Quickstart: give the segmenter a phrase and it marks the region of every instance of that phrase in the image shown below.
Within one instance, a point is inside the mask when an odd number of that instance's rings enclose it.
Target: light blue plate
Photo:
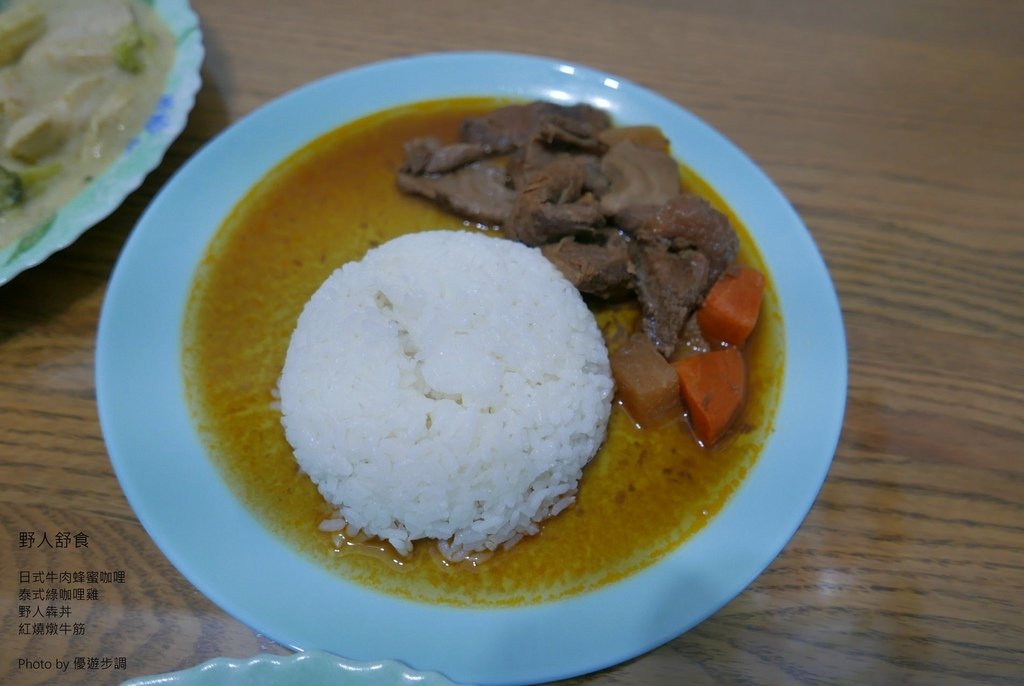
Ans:
[[[129,143],[125,151],[67,203],[22,238],[0,250],[0,286],[21,272],[40,263],[54,253],[68,246],[87,230],[117,209],[129,194],[138,188],[149,173],[158,166],[169,146],[183,130],[201,83],[200,70],[204,55],[202,36],[198,19],[186,0],[146,0],[168,27],[175,41],[175,55],[162,93],[153,112],[139,133]]]
[[[551,680],[596,670],[642,654],[685,632],[740,593],[777,555],[802,522],[827,474],[842,422],[846,390],[845,340],[837,299],[822,259],[801,220],[766,175],[726,139],[678,105],[618,77],[544,58],[488,53],[425,55],[365,66],[312,83],[265,106],[225,131],[188,162],[151,204],[128,241],[111,280],[102,312],[97,345],[97,391],[100,417],[112,462],[126,495],[149,534],[182,574],[231,615],[280,642],[305,650],[318,649],[358,660],[396,659],[417,669],[442,672],[455,681],[489,684],[519,684]],[[697,535],[656,564],[616,584],[556,602],[504,609],[456,608],[413,603],[346,582],[297,553],[260,526],[229,489],[206,454],[188,413],[180,368],[183,316],[194,270],[213,234],[241,196],[278,162],[316,136],[369,113],[417,100],[476,95],[588,102],[607,109],[621,123],[658,124],[690,166],[719,192],[750,230],[769,269],[785,322],[786,356],[781,401],[763,455],[724,509]]]
[[[343,659],[318,650],[289,656],[263,654],[247,659],[215,658],[187,670],[131,679],[120,686],[455,686],[452,682],[439,674],[412,670],[395,661],[359,662]]]

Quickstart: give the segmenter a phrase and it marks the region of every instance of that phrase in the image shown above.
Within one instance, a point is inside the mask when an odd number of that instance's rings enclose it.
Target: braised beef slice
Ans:
[[[616,231],[601,231],[603,242],[595,243],[585,243],[569,237],[542,246],[541,251],[579,291],[607,299],[622,297],[632,289],[633,276],[630,264],[628,243],[624,237]]]
[[[663,205],[680,193],[680,179],[678,163],[666,153],[652,148],[634,144],[631,140],[624,139],[608,149],[601,159],[601,172],[610,185],[601,198],[602,209],[609,215],[614,215],[633,205]]]
[[[536,197],[520,194],[517,199],[508,220],[503,226],[507,237],[531,246],[540,246],[567,236],[590,238],[604,225],[604,216],[597,201],[590,198],[584,198],[571,203],[559,204],[538,201]]]
[[[404,158],[400,171],[412,174],[423,174],[435,151],[442,146],[441,140],[434,137],[420,137],[406,141],[403,145]]]
[[[508,237],[532,246],[537,246],[569,236],[593,236],[596,230],[604,225],[604,216],[597,201],[588,195],[584,195],[585,171],[577,159],[573,155],[554,158],[550,163],[531,175],[515,198],[512,211],[503,227]]]
[[[738,237],[726,216],[712,207],[704,198],[694,194],[680,194],[670,200],[656,213],[643,223],[635,235],[640,241],[664,243],[676,251],[695,249],[701,252],[707,259],[709,271],[708,277],[709,283],[713,283],[734,260],[739,248]]]
[[[635,236],[640,233],[645,223],[652,219],[662,207],[659,205],[648,205],[630,205],[615,213],[612,217],[613,223],[631,237]]]
[[[631,256],[636,272],[636,289],[642,307],[645,333],[665,357],[671,356],[677,346],[685,323],[701,301],[708,285],[709,265],[704,254],[695,250],[674,251],[666,243],[637,241],[633,240],[631,244]]]
[[[541,143],[550,148],[559,149],[567,149],[573,152],[586,152],[601,155],[605,150],[607,146],[598,138],[598,134],[606,127],[596,127],[589,121],[554,115],[543,119],[536,137]]]
[[[469,220],[490,225],[502,224],[507,221],[512,212],[516,194],[507,184],[506,174],[504,168],[484,162],[476,162],[444,174],[418,175],[402,172],[397,175],[397,185],[403,191],[424,197]]]
[[[608,191],[610,185],[608,180],[601,170],[601,166],[600,157],[589,155],[582,154],[574,156],[582,167],[584,175],[584,190],[593,194],[595,197],[600,198]]]
[[[560,117],[578,122],[584,122],[596,132],[610,127],[611,121],[607,113],[585,104],[565,106],[547,102],[538,101],[527,104],[506,106],[481,116],[465,118],[460,127],[459,138],[462,142],[482,144],[495,153],[504,154],[524,145],[539,132],[545,119],[551,117]]]
[[[489,152],[486,147],[478,144],[462,143],[443,145],[438,139],[431,137],[411,139],[404,145],[405,159],[402,170],[414,174],[434,174],[448,172],[488,157]]]
[[[571,157],[579,163],[585,172],[584,186],[589,190],[600,192],[608,185],[600,171],[600,157],[606,147],[597,137],[598,130],[588,121],[553,115],[542,120],[538,131],[510,155],[507,167],[514,187],[521,189],[532,175],[557,159]]]
[[[547,147],[537,139],[532,139],[528,143],[511,154],[508,159],[506,168],[513,188],[523,189],[532,176],[556,160],[570,158],[579,166],[583,176],[583,189],[599,198],[607,189],[608,183],[601,171],[600,157],[589,153],[557,152]]]
[[[542,202],[553,203],[568,203],[578,200],[582,196],[585,179],[585,173],[580,163],[575,157],[569,156],[554,157],[551,162],[530,175],[521,191],[523,195],[534,197]]]
[[[550,150],[534,138],[510,154],[507,161],[506,168],[512,187],[518,189],[523,189],[531,177],[557,158],[560,154]]]

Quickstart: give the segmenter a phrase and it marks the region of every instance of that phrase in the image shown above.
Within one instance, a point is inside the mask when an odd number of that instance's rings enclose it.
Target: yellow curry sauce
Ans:
[[[403,141],[428,134],[452,141],[461,118],[504,104],[493,100],[474,99],[422,103],[372,116],[319,137],[283,162],[249,192],[221,227],[197,273],[185,325],[184,366],[190,402],[210,452],[233,489],[262,523],[303,553],[347,579],[390,594],[428,602],[462,605],[509,605],[544,601],[589,590],[644,568],[678,546],[720,509],[757,457],[770,428],[781,377],[782,328],[776,299],[768,287],[759,326],[746,348],[749,373],[748,401],[736,429],[718,446],[706,451],[696,444],[683,420],[658,430],[638,430],[618,404],[613,409],[606,443],[585,471],[576,504],[544,524],[541,532],[475,566],[443,564],[433,544],[420,542],[410,557],[397,563],[386,555],[358,554],[375,550],[368,546],[335,546],[332,535],[317,528],[332,512],[309,479],[300,472],[285,438],[273,394],[294,325],[306,301],[337,266],[362,257],[369,248],[406,232],[440,228],[477,230],[419,199],[400,194],[395,185],[395,172],[401,162]],[[592,307],[611,345],[622,327],[632,327],[638,315],[635,306]],[[763,269],[759,256],[736,217],[729,214],[741,237],[741,262]],[[728,213],[728,209],[698,178],[683,169],[684,185]]]

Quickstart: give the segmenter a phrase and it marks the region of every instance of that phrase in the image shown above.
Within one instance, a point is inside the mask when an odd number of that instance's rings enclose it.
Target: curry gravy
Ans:
[[[368,249],[408,231],[473,228],[459,220],[395,189],[395,172],[401,162],[403,141],[427,134],[454,141],[460,119],[504,104],[493,100],[453,100],[419,104],[378,114],[330,132],[299,150],[272,171],[243,198],[218,232],[197,272],[184,329],[184,367],[190,403],[208,449],[233,490],[262,523],[307,556],[345,578],[386,593],[421,601],[459,605],[510,605],[545,601],[592,589],[642,569],[681,544],[722,507],[755,460],[770,429],[781,378],[782,325],[769,281],[759,326],[746,348],[749,373],[748,401],[734,432],[711,451],[697,447],[684,420],[655,431],[636,429],[620,406],[614,405],[606,443],[584,472],[576,505],[543,524],[541,532],[477,565],[442,563],[433,543],[421,542],[406,560],[366,545],[339,545],[317,525],[333,513],[307,476],[300,473],[284,434],[273,395],[292,331],[306,301],[333,270],[345,262],[361,258]],[[636,306],[593,307],[601,328],[612,341],[639,317]],[[730,215],[741,237],[740,261],[764,269],[745,229]],[[685,185],[728,212],[707,186],[684,169]]]

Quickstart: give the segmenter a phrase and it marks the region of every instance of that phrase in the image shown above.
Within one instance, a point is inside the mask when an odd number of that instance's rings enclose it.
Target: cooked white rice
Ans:
[[[348,263],[333,273],[306,304],[291,339],[279,385],[283,425],[298,462],[352,533],[362,532],[387,540],[404,555],[418,538],[438,539],[442,553],[453,560],[511,543],[537,531],[539,522],[573,502],[582,470],[604,441],[613,390],[606,348],[594,318],[577,291],[539,251],[508,240],[462,231],[434,231],[404,235],[368,252],[361,261]]]

